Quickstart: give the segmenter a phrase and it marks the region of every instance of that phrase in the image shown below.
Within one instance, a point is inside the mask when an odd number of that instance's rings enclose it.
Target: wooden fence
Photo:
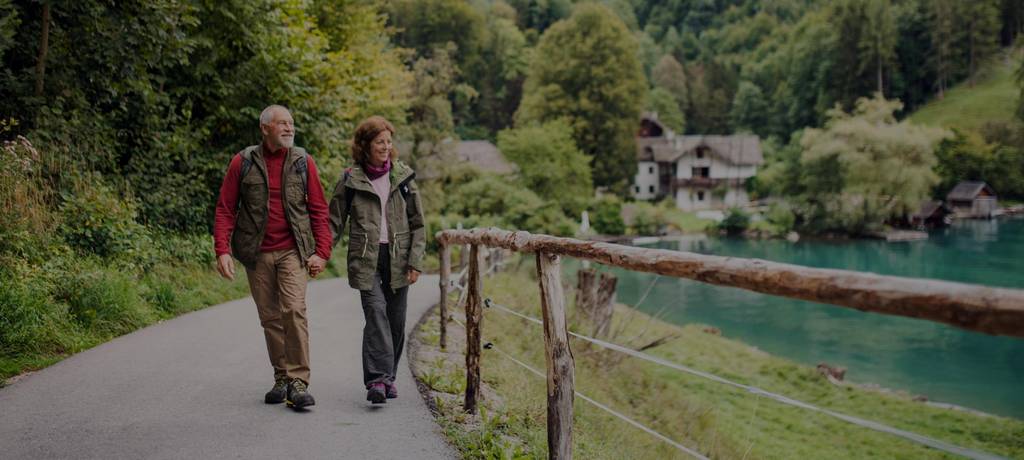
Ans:
[[[642,248],[488,228],[440,231],[435,235],[441,247],[441,345],[446,343],[447,299],[451,283],[450,248],[455,245],[470,245],[466,289],[467,377],[464,410],[476,412],[480,380],[480,324],[482,317],[481,247],[536,253],[536,262],[542,305],[545,344],[548,408],[547,412],[549,459],[571,459],[574,380],[574,360],[569,346],[564,294],[561,283],[560,256],[568,256],[632,270],[694,280],[717,285],[741,288],[757,292],[854,308],[858,310],[930,320],[984,333],[1024,338],[1024,290],[989,287],[951,282],[880,275],[843,270],[813,268],[754,259],[731,258],[667,250]]]

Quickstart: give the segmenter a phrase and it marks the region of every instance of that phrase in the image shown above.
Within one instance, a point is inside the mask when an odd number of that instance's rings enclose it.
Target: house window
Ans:
[[[704,157],[704,150],[702,149],[698,149],[696,153],[696,158],[699,159],[703,159]]]
[[[692,177],[699,178],[709,178],[709,173],[710,167],[692,167]]]
[[[649,186],[649,193],[653,193],[652,194],[655,192],[655,188],[652,184],[652,186]]]
[[[635,186],[635,193],[640,193],[640,188],[639,186]]]
[[[655,167],[651,166],[649,168],[649,174],[654,174],[654,168]]]
[[[705,192],[703,191],[698,191],[697,194],[697,200],[700,201],[704,201]]]

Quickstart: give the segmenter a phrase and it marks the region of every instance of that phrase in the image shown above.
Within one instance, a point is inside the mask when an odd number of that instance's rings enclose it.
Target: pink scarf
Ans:
[[[374,166],[368,162],[366,164],[364,168],[366,173],[370,180],[376,179],[384,175],[389,173],[392,165],[389,158],[382,166],[378,167]]]

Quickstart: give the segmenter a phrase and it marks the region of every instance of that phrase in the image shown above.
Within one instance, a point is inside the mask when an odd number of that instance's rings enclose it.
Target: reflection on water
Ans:
[[[826,362],[848,368],[847,379],[857,382],[868,382],[990,412],[1024,418],[1024,339],[986,336],[927,321],[868,313],[845,308],[769,296],[733,288],[717,287],[687,280],[661,277],[640,309],[648,313],[662,312],[664,320],[680,324],[696,322],[718,326],[725,336],[735,338],[765,351],[810,365]],[[926,242],[888,243],[881,241],[764,241],[697,237],[680,242],[660,243],[656,247],[727,256],[763,259],[814,267],[837,268],[893,275],[947,280],[1024,289],[1024,218],[987,221],[966,221],[933,233]],[[618,302],[634,304],[653,281],[654,275],[614,269],[619,279]]]

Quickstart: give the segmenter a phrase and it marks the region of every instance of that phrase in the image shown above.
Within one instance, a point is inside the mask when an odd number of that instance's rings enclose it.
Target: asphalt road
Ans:
[[[296,412],[282,405],[265,405],[261,399],[274,383],[256,310],[250,297],[191,313],[135,332],[76,355],[0,390],[0,459],[136,459],[294,458],[299,459],[408,459],[457,458],[456,452],[448,446],[413,383],[405,355],[398,379],[399,398],[375,407],[367,402],[361,380],[360,344],[363,321],[358,292],[349,288],[345,279],[312,282],[307,295],[311,349],[311,391],[317,403],[306,412]],[[409,293],[408,330],[438,297],[438,277],[424,275]]]

